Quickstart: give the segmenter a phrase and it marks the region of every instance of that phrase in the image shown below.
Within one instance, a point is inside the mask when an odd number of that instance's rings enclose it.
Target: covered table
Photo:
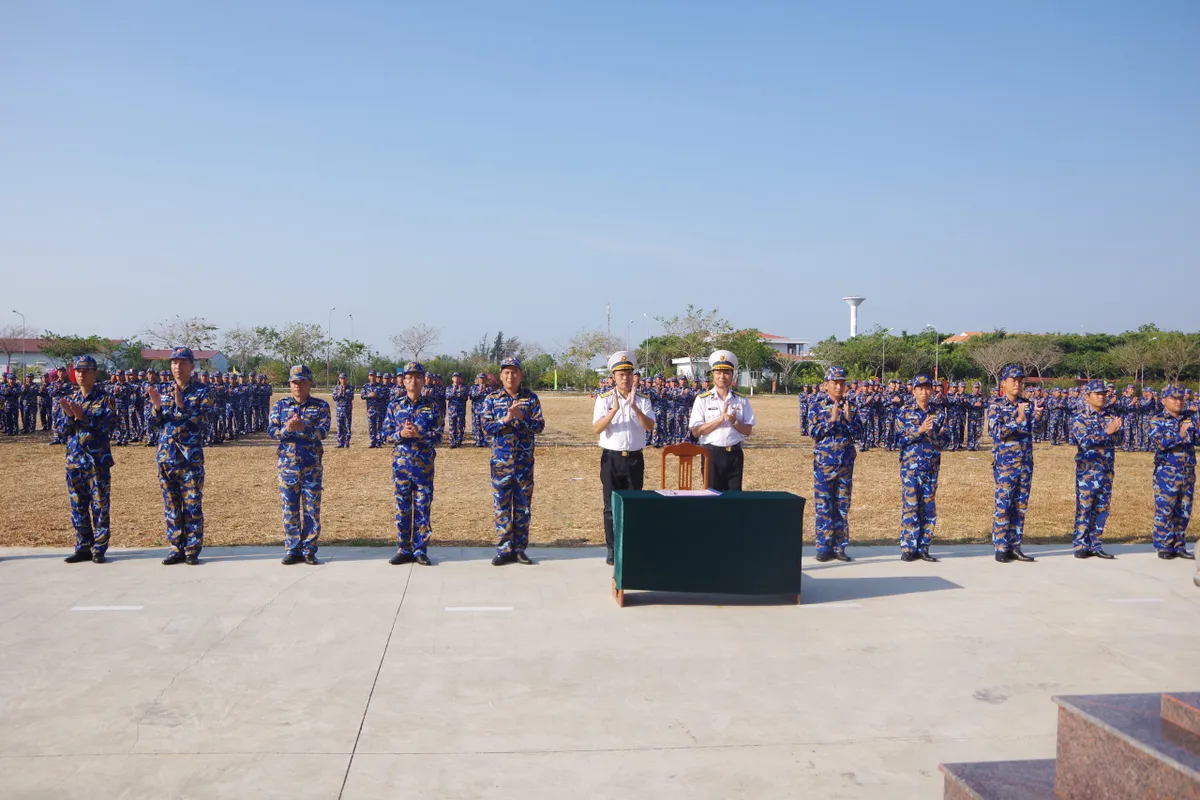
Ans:
[[[674,497],[653,491],[618,490],[613,492],[614,540],[613,594],[623,607],[625,589],[722,594],[790,594],[798,604],[801,590],[801,565],[804,498],[787,492],[674,493]]]

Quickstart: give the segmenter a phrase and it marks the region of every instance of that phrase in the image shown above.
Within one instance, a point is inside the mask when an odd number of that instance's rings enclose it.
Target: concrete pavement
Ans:
[[[280,566],[278,549],[207,548],[201,567],[159,565],[163,551],[111,550],[109,565],[61,563],[66,551],[0,548],[0,796],[7,798],[563,798],[940,798],[939,762],[1054,757],[1055,694],[1195,690],[1200,684],[1200,591],[1192,583],[1194,562],[1160,562],[1148,546],[1112,546],[1117,561],[1074,560],[1068,548],[1031,547],[1038,564],[996,564],[985,546],[935,547],[943,562],[905,564],[891,548],[852,548],[855,564],[806,562],[802,606],[782,599],[627,593],[627,608],[616,608],[601,550],[532,550],[537,566],[492,568],[485,550],[434,549],[435,567],[388,566],[389,549],[324,548],[320,567]]]

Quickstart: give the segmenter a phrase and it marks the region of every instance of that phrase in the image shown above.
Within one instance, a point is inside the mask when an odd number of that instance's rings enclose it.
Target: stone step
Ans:
[[[1161,715],[1164,720],[1184,729],[1193,734],[1200,736],[1200,693],[1166,693],[1162,695]]]
[[[1055,800],[1055,760],[1039,760],[987,762],[942,764],[939,768],[945,776],[944,800]]]
[[[1106,798],[1135,798],[1139,800],[1200,800],[1200,736],[1163,719],[1163,699],[1161,694],[1136,694],[1063,696],[1053,698],[1059,706],[1055,787],[1056,796],[1065,800],[1102,800]]]

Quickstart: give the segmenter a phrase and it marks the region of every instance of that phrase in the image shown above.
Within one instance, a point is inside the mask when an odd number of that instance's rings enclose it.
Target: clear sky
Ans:
[[[614,334],[645,335],[645,317],[679,313],[687,303],[718,308],[733,324],[813,340],[847,332],[846,294],[866,294],[859,327],[1121,331],[1151,320],[1166,328],[1200,330],[1200,4],[1191,0],[1130,2],[624,2],[122,2],[0,2],[0,292],[5,323],[17,307],[35,328],[126,337],[173,313],[203,316],[221,327],[305,321],[326,324],[331,306],[335,339],[350,333],[388,354],[390,335],[414,321],[443,326],[441,351],[456,352],[500,328],[554,351],[582,327],[602,327],[611,301]]]

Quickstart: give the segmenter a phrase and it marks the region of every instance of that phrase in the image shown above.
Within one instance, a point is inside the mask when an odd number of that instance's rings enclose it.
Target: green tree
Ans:
[[[87,336],[60,335],[48,330],[43,333],[41,340],[41,351],[52,361],[59,365],[68,366],[75,356],[101,353],[104,340],[97,335]]]

